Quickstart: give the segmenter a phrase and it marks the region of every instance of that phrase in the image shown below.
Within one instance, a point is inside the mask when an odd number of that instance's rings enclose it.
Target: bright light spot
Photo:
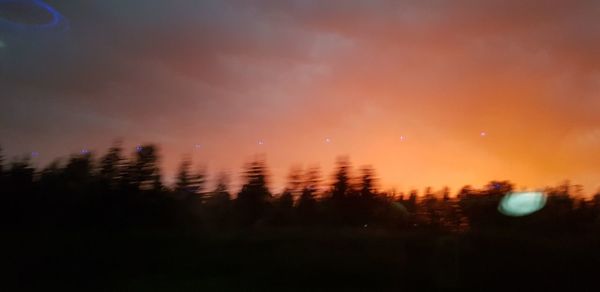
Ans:
[[[481,138],[482,137],[488,136],[487,135],[487,133],[483,131],[480,133]]]
[[[331,139],[330,138],[326,138],[325,141],[327,143],[331,143]]]
[[[265,142],[261,140],[259,140],[258,143],[258,145],[264,145]]]
[[[401,137],[400,135],[400,141],[402,142],[406,140],[406,137],[402,135]]]
[[[194,148],[198,149],[202,148],[202,145],[198,144],[196,144],[195,143]]]
[[[86,149],[82,149],[80,152],[82,153],[80,154],[88,154],[90,151]]]
[[[141,145],[137,145],[139,146],[136,146],[136,150],[137,152],[141,152],[143,148]]]
[[[546,200],[546,195],[542,192],[512,192],[505,195],[500,202],[498,209],[501,213],[507,216],[516,217],[524,216],[531,214],[540,210],[545,206]]]

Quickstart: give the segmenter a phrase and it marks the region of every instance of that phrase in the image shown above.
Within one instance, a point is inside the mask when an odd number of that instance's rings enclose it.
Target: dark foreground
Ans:
[[[528,288],[576,291],[595,290],[600,257],[600,243],[597,237],[577,235],[531,236],[524,234],[479,234],[448,235],[424,231],[390,234],[366,229],[329,232],[331,231],[264,231],[206,236],[201,234],[154,232],[116,233],[13,233],[5,237],[3,249],[10,272],[7,291],[21,291],[25,290],[48,291],[52,289],[90,291],[346,291],[396,291],[457,290],[464,289],[485,291],[510,289],[516,291]]]

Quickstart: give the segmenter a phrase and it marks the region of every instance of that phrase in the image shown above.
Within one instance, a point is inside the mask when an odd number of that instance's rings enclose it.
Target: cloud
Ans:
[[[600,123],[598,90],[600,82],[600,29],[596,24],[600,6],[596,1],[493,1],[243,1],[158,1],[74,1],[48,0],[70,20],[70,31],[43,35],[15,33],[1,36],[0,61],[1,106],[13,113],[2,118],[1,132],[21,136],[22,144],[34,144],[36,133],[47,131],[70,138],[109,139],[112,132],[142,140],[159,139],[169,151],[178,152],[196,140],[208,140],[215,144],[250,141],[259,136],[284,143],[288,150],[274,150],[273,156],[284,158],[276,163],[284,165],[291,159],[284,151],[304,151],[310,139],[320,140],[326,135],[349,144],[336,150],[386,164],[386,160],[372,153],[394,153],[394,147],[378,141],[390,141],[401,133],[409,136],[422,150],[434,144],[441,148],[439,156],[427,158],[426,169],[433,171],[438,160],[452,167],[460,157],[479,152],[469,165],[477,165],[477,159],[491,161],[518,161],[524,170],[560,174],[565,164],[595,155],[579,141],[590,141],[586,134]],[[318,150],[316,159],[341,154]],[[483,130],[489,132],[488,145],[476,134]],[[249,146],[239,151],[239,157],[256,150]],[[510,163],[504,163],[495,172],[510,171]],[[65,133],[51,131],[53,119]],[[398,170],[396,166],[384,165],[388,171]],[[35,107],[35,117],[30,118],[30,109]],[[298,139],[302,149],[293,148]]]

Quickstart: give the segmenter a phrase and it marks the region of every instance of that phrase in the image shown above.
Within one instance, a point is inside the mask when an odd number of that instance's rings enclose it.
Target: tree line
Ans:
[[[180,165],[173,185],[165,185],[161,177],[158,148],[151,144],[136,147],[132,155],[126,155],[118,143],[97,159],[89,152],[72,155],[65,163],[54,162],[41,169],[34,168],[29,157],[5,161],[0,150],[0,212],[5,228],[52,230],[96,230],[167,229],[215,232],[262,228],[342,228],[395,231],[410,230],[428,230],[451,233],[488,230],[506,230],[544,233],[561,232],[584,232],[600,229],[600,192],[591,198],[581,197],[579,188],[568,183],[546,189],[547,205],[539,212],[520,218],[513,218],[502,215],[496,210],[501,198],[515,188],[510,181],[492,181],[482,188],[463,187],[455,195],[447,188],[437,191],[427,187],[421,194],[415,190],[405,193],[378,190],[375,169],[367,166],[359,168],[356,177],[347,157],[339,157],[329,184],[318,167],[291,168],[284,191],[274,194],[269,187],[268,169],[264,159],[258,158],[246,164],[242,171],[243,185],[237,193],[231,193],[228,174],[218,174],[213,188],[208,187],[206,170],[193,170],[191,159],[184,159]]]

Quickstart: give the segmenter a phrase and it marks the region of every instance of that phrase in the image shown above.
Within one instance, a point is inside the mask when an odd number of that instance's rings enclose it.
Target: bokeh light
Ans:
[[[524,216],[529,215],[536,212],[540,210],[545,206],[546,202],[546,195],[542,192],[512,192],[505,195],[500,202],[498,209],[501,213],[507,216],[516,217]]]

